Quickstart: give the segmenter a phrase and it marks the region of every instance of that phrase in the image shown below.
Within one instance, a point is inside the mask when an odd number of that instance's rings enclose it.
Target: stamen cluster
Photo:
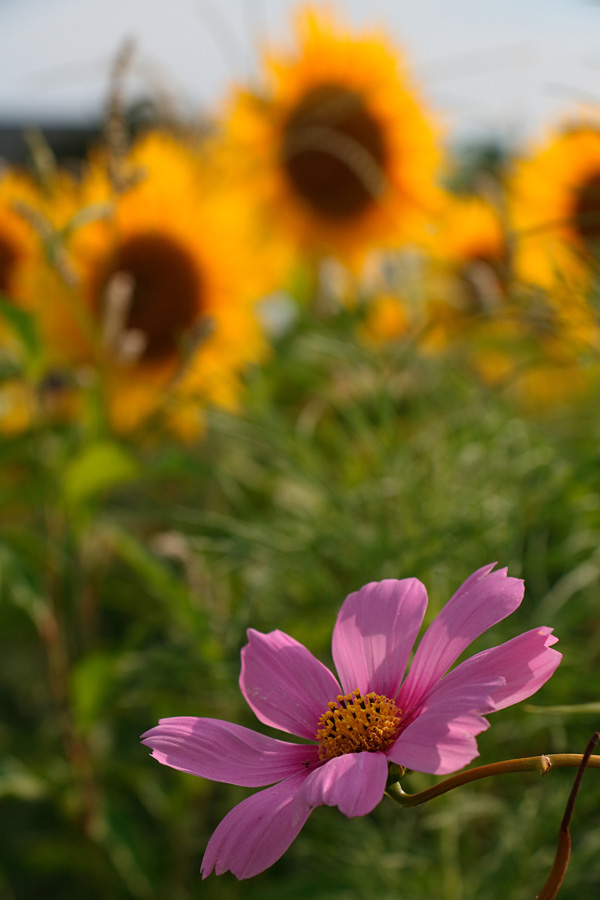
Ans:
[[[384,696],[371,693],[364,695],[357,689],[344,696],[338,695],[337,702],[331,701],[328,705],[328,710],[319,718],[316,738],[319,743],[319,758],[324,761],[349,753],[369,751],[386,751],[398,736],[401,720],[401,712],[392,700]]]

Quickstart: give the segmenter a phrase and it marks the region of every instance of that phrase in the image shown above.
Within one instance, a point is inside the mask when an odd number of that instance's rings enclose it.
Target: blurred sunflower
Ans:
[[[65,361],[65,346],[74,348],[80,343],[81,321],[84,314],[82,302],[77,292],[75,272],[68,258],[67,247],[72,233],[100,214],[95,208],[88,207],[82,195],[80,182],[69,172],[55,168],[45,174],[43,183],[33,179],[22,179],[25,189],[19,198],[18,207],[20,217],[28,237],[28,251],[27,264],[23,261],[19,268],[17,288],[11,296],[19,306],[32,315],[41,340],[46,368]],[[74,360],[71,351],[68,356],[69,363]],[[108,207],[106,203],[101,214],[106,214]],[[87,359],[84,353],[80,360]]]
[[[511,380],[510,391],[527,413],[535,415],[543,414],[561,407],[573,407],[586,401],[593,401],[597,397],[600,372],[597,361],[588,359],[585,365],[575,349],[559,337],[550,336],[538,348],[537,355],[515,370]]]
[[[422,347],[428,351],[437,352],[458,341],[479,341],[481,330],[489,331],[494,325],[491,320],[505,317],[505,303],[508,299],[509,262],[508,241],[499,211],[489,201],[477,195],[457,195],[447,194],[431,234],[428,248],[427,283],[427,326],[423,332]]]
[[[0,293],[10,298],[15,298],[23,295],[27,272],[39,257],[39,243],[32,227],[23,214],[23,209],[32,206],[35,202],[36,191],[32,182],[24,175],[9,168],[0,173]]]
[[[101,371],[112,422],[118,430],[131,430],[151,414],[169,409],[170,425],[188,435],[199,428],[198,408],[208,403],[234,407],[240,391],[239,373],[246,364],[259,359],[265,347],[253,307],[258,289],[256,269],[246,255],[238,213],[218,191],[202,161],[190,149],[165,134],[153,133],[137,142],[125,163],[135,176],[129,188],[117,196],[113,195],[106,156],[101,152],[94,157],[79,192],[79,226],[68,229],[64,244],[75,281],[64,280],[52,303],[52,322],[46,317],[46,331],[52,344],[50,359],[54,367],[91,364]],[[85,221],[85,210],[109,210],[108,214]]]
[[[267,213],[272,229],[284,231],[304,254],[333,254],[350,263],[374,246],[396,244],[419,239],[438,198],[434,179],[439,157],[434,126],[416,98],[399,56],[382,33],[355,35],[321,11],[303,10],[297,21],[297,52],[286,55],[269,54],[265,60],[266,84],[263,91],[239,91],[229,119],[229,133],[238,149],[237,164],[257,203]]]
[[[510,188],[510,201],[512,220],[515,231],[514,256],[514,274],[532,295],[534,307],[539,307],[541,300],[546,307],[545,318],[550,320],[551,328],[558,340],[572,345],[577,353],[600,349],[599,323],[590,300],[600,284],[600,127],[581,125],[551,136],[533,155],[518,166]]]
[[[390,293],[383,293],[372,298],[367,305],[365,318],[358,330],[359,337],[368,345],[377,346],[405,338],[411,333],[411,323],[407,310],[406,305],[401,298]]]
[[[25,174],[7,168],[0,173],[0,298],[9,305],[3,308],[0,317],[0,366],[2,373],[0,384],[0,430],[3,434],[20,432],[30,424],[33,405],[31,389],[21,370],[24,366],[23,350],[18,329],[14,329],[10,309],[13,304],[19,305],[26,293],[30,275],[41,257],[39,243],[33,228],[26,218],[25,209],[31,208],[35,200],[35,187]]]
[[[431,254],[450,275],[453,282],[453,298],[457,305],[469,312],[482,311],[496,305],[505,293],[508,275],[508,245],[506,233],[498,210],[489,202],[477,195],[463,196],[449,196],[437,221]]]
[[[36,409],[36,400],[34,392],[26,382],[20,379],[9,379],[0,383],[0,431],[3,435],[20,434],[28,428],[35,419]]]
[[[518,276],[526,282],[553,291],[576,286],[584,290],[599,273],[600,221],[600,128],[581,125],[553,135],[530,157],[518,165],[511,186],[511,206],[513,223],[518,237],[515,261]]]

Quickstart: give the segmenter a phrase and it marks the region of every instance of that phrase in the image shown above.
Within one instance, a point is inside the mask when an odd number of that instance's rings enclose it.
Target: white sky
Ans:
[[[26,119],[29,124],[51,120],[86,121],[101,113],[111,61],[127,35],[136,40],[139,79],[150,87],[153,81],[173,91],[189,108],[215,108],[233,80],[244,80],[257,71],[257,45],[264,36],[289,38],[291,12],[298,4],[293,0],[0,0],[0,121]],[[600,101],[600,3],[587,0],[445,0],[340,0],[334,5],[356,24],[385,24],[398,45],[407,52],[412,71],[432,107],[443,115],[450,132],[480,137],[507,136],[517,139],[534,133],[579,104]]]

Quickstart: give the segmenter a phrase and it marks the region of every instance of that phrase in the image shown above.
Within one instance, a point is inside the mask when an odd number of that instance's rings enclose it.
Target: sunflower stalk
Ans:
[[[130,186],[132,173],[127,171],[124,161],[126,160],[129,143],[124,106],[124,84],[131,67],[135,52],[135,43],[130,39],[125,39],[115,59],[111,75],[111,82],[106,112],[105,138],[109,156],[108,160],[109,174],[114,191],[117,195],[124,191]]]

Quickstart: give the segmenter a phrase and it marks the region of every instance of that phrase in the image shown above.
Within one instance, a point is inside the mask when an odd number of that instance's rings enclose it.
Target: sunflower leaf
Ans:
[[[42,349],[39,335],[35,319],[33,315],[15,304],[9,297],[0,292],[0,315],[20,342],[29,362],[34,363],[40,359]]]
[[[67,502],[76,505],[91,499],[118,485],[134,480],[139,476],[139,468],[135,459],[123,448],[116,443],[103,440],[87,446],[69,462],[63,474],[63,489]]]

